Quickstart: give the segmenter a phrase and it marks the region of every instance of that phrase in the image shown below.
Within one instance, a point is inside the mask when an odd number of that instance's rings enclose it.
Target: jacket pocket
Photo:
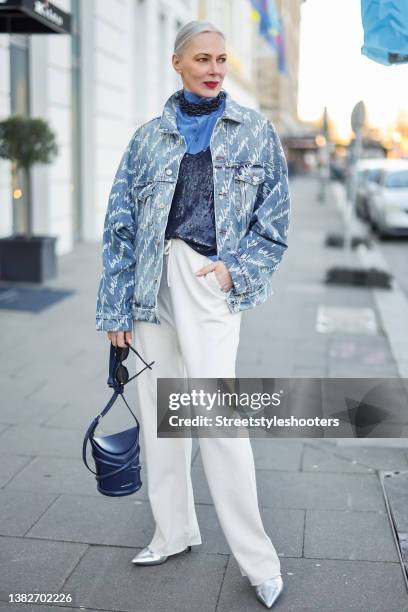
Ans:
[[[139,188],[137,195],[139,211],[139,227],[142,229],[147,229],[152,224],[153,220],[153,213],[152,200],[154,193],[156,183],[152,182],[148,184]]]
[[[260,186],[265,180],[265,171],[262,166],[252,165],[242,165],[234,168],[234,187],[235,207],[236,213],[242,224],[244,230],[248,230],[256,197]]]

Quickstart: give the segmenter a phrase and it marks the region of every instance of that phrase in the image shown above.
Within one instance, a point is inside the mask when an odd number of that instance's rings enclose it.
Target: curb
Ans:
[[[392,291],[372,288],[372,292],[381,323],[389,342],[392,354],[396,362],[398,371],[401,378],[408,378],[408,301],[395,278],[392,278]],[[355,249],[362,264],[365,268],[376,267],[392,274],[386,261],[377,246],[373,244],[369,249],[362,244]],[[344,221],[347,202],[343,186],[337,183],[331,183],[331,189],[336,205]]]

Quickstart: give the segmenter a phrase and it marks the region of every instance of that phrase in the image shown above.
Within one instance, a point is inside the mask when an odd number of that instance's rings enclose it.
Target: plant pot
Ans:
[[[48,236],[33,236],[28,238],[24,235],[14,235],[0,238],[0,279],[6,281],[18,281],[39,283],[56,276],[57,268],[55,249],[55,243],[58,237]]]

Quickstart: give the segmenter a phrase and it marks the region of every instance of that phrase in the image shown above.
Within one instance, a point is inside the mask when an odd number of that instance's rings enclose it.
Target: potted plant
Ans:
[[[22,233],[13,233],[13,235],[0,238],[0,280],[16,281],[41,282],[46,279],[54,277],[56,273],[55,236],[32,235],[32,218],[30,202],[26,198],[22,200],[23,191],[19,184],[29,184],[29,170],[35,163],[52,163],[58,151],[54,134],[49,127],[47,122],[41,119],[15,115],[0,122],[0,157],[11,161],[13,206],[24,204],[23,227]]]

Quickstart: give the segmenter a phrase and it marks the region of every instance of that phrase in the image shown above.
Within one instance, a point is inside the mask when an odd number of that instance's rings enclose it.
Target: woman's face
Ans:
[[[195,36],[188,42],[184,48],[182,56],[177,56],[173,54],[172,62],[174,67],[181,75],[183,83],[183,87],[187,90],[201,96],[216,97],[220,91],[227,69],[226,61],[227,61],[224,38],[220,34],[213,32],[204,32]]]

